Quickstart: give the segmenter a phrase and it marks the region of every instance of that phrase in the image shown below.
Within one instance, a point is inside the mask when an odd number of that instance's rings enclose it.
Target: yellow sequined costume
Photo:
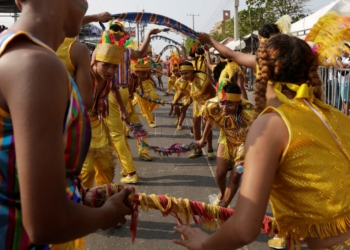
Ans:
[[[153,102],[151,102],[139,96],[137,96],[137,100],[143,115],[144,115],[148,122],[149,123],[150,123],[154,122],[154,118],[152,113],[155,109],[159,107],[159,105]],[[154,83],[151,79],[146,79],[148,80],[142,81],[142,89],[140,85],[137,88],[137,93],[143,93],[145,98],[150,98],[153,100],[160,100],[160,98],[156,92],[155,90]]]
[[[270,196],[271,205],[275,219],[273,226],[277,227],[279,237],[290,237],[298,241],[299,238],[315,237],[328,238],[350,230],[350,200],[348,196],[350,188],[350,131],[344,124],[350,124],[350,118],[334,108],[321,102],[312,95],[314,90],[306,84],[298,85],[286,83],[269,83],[274,85],[277,96],[283,104],[279,108],[268,107],[261,114],[274,112],[279,114],[285,122],[289,132],[289,142],[286,149],[281,158],[279,164],[273,184]],[[291,100],[281,93],[282,85],[286,86],[296,92],[296,97]]]
[[[253,120],[253,105],[246,100],[242,99],[242,108],[243,108],[238,117],[238,119],[236,119],[235,115],[230,115],[224,116],[220,107],[217,97],[207,100],[203,113],[203,115],[211,125],[217,127],[220,131],[220,136],[217,143],[224,145],[224,153],[223,158],[227,161],[231,162],[235,162],[244,158],[244,145],[247,134],[251,124]]]
[[[242,70],[239,65],[235,62],[230,62],[227,60],[226,59],[227,63],[224,69],[221,71],[219,80],[217,81],[220,83],[225,79],[231,80],[230,79],[237,73],[238,75],[242,75],[244,79],[245,76]]]
[[[177,101],[184,103],[184,105],[186,105],[190,103],[191,99],[190,95],[190,91],[191,87],[189,83],[184,80],[185,79],[181,78],[182,77],[178,78],[174,84],[175,92],[174,97],[174,101],[181,92],[185,95]]]

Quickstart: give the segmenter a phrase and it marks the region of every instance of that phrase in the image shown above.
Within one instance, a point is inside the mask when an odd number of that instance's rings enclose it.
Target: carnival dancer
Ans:
[[[152,34],[156,34],[160,32],[158,29],[152,29],[148,34],[139,51],[132,48],[125,49],[118,67],[116,82],[116,88],[119,92],[127,110],[130,123],[134,124],[140,122],[137,112],[132,104],[132,100],[135,89],[135,85],[131,82],[130,73],[130,59],[135,59],[142,58],[146,56],[149,50],[150,39]],[[132,170],[136,168],[132,158],[130,150],[124,135],[126,128],[124,123],[120,122],[107,122],[113,142],[123,170],[121,174],[124,175],[127,173],[134,173]],[[120,41],[124,37],[128,35],[125,31],[124,24],[114,20],[109,25],[109,29],[116,41]],[[120,114],[118,105],[113,99],[109,104],[109,109],[110,111],[108,121],[115,119],[125,119],[123,113]],[[139,141],[136,138],[136,142],[138,147],[138,157],[146,161],[150,161],[153,159],[149,154],[147,147],[142,147]],[[129,174],[122,182],[125,182],[133,176]],[[145,137],[144,140],[147,144],[147,140]],[[112,93],[108,96],[111,98]],[[127,151],[130,153],[125,153]]]
[[[157,79],[159,88],[164,89],[162,78],[163,74],[163,62],[161,60],[161,55],[159,54],[155,54],[154,60],[152,60],[153,65],[154,63],[155,69],[155,75]]]
[[[216,93],[214,85],[210,77],[203,72],[199,71],[195,71],[192,63],[185,61],[180,64],[180,68],[181,78],[177,81],[179,81],[180,90],[177,95],[172,104],[176,105],[181,98],[185,96],[191,97],[193,101],[193,129],[194,139],[197,140],[201,139],[201,132],[202,114],[204,106],[206,101],[214,97]],[[214,156],[212,145],[212,131],[208,135],[208,158],[213,160]],[[191,154],[190,154],[189,158],[194,158],[199,157],[203,155],[202,149],[197,149]],[[204,120],[202,124],[205,124]]]
[[[179,65],[181,61],[179,57],[174,53],[176,52],[171,51],[170,54],[169,65],[168,63],[167,74],[168,78],[167,91],[164,95],[166,96],[173,91],[174,85],[176,81],[180,76],[179,74],[177,75],[174,74],[174,69],[179,70]]]
[[[122,201],[130,194],[129,189],[107,201],[102,208],[91,208],[78,203],[91,204],[88,198],[95,189],[91,189],[85,197],[85,190],[81,185],[78,177],[87,152],[90,139],[90,130],[87,113],[84,107],[77,87],[55,52],[66,37],[76,37],[79,33],[82,19],[88,7],[87,1],[71,1],[53,0],[49,1],[33,0],[15,1],[22,14],[10,29],[0,35],[1,52],[0,71],[2,77],[0,81],[0,112],[2,129],[0,135],[2,143],[0,154],[0,214],[1,220],[0,249],[84,249],[76,245],[74,239],[80,238],[101,228],[107,229],[125,221],[124,215],[132,213]]]
[[[321,101],[323,97],[322,82],[318,74],[318,58],[307,43],[298,38],[282,34],[274,36],[260,44],[257,55],[258,67],[259,71],[255,89],[256,103],[255,110],[258,117],[249,130],[245,145],[245,168],[239,196],[234,214],[215,235],[209,236],[199,230],[189,232],[188,228],[182,227],[176,229],[179,233],[184,234],[187,240],[175,242],[193,249],[237,248],[248,244],[256,238],[260,232],[261,223],[269,198],[275,219],[272,223],[272,227],[278,229],[279,236],[289,238],[291,243],[304,237],[309,249],[347,249],[350,244],[350,202],[347,198],[347,191],[350,187],[350,136],[347,128],[350,118],[331,106],[325,104]],[[294,248],[292,243],[288,248]],[[300,243],[296,246],[300,250]]]
[[[221,80],[226,79],[230,79],[237,73],[237,77],[238,76],[236,81],[237,85],[241,88],[242,96],[245,100],[248,100],[248,96],[244,85],[245,81],[245,77],[244,73],[241,68],[238,64],[231,60],[226,59],[223,55],[220,54],[219,57],[220,60],[218,64],[212,64],[208,59],[207,61],[207,65],[213,74],[214,79],[217,83],[224,82]],[[219,90],[224,86],[217,86],[217,91],[221,91]],[[207,49],[207,55],[209,58],[209,52]]]
[[[131,60],[131,69],[135,75],[134,75],[138,80],[138,84],[136,88],[137,96],[137,101],[140,107],[140,109],[145,117],[151,128],[157,127],[154,122],[154,118],[152,112],[160,106],[156,103],[146,99],[150,98],[152,101],[161,100],[155,90],[155,84],[150,75],[150,69],[149,58],[145,57],[144,59],[135,60]],[[139,96],[140,93],[143,96]]]
[[[203,117],[206,121],[206,125],[202,137],[199,141],[199,147],[204,147],[207,141],[207,137],[213,126],[219,128],[220,132],[220,136],[218,140],[218,147],[216,165],[216,182],[220,190],[220,192],[213,204],[227,207],[231,201],[238,189],[243,170],[244,160],[244,143],[250,126],[253,120],[253,105],[241,97],[241,89],[235,82],[234,76],[231,81],[226,82],[221,92],[218,93],[218,96],[207,101],[203,113]],[[230,176],[228,185],[226,187],[226,176],[230,168],[232,169]]]
[[[109,31],[104,31],[101,37],[100,42],[97,46],[95,52],[95,59],[91,69],[91,75],[93,80],[92,89],[94,101],[93,107],[89,114],[92,131],[92,138],[88,155],[86,159],[81,173],[83,186],[90,188],[93,187],[96,178],[96,185],[101,185],[113,182],[115,168],[112,156],[114,149],[113,142],[111,141],[108,128],[106,124],[106,118],[108,115],[108,95],[113,87],[112,80],[115,74],[123,52],[124,52],[124,48],[120,42],[116,42]]]
[[[186,115],[188,108],[192,102],[192,100],[189,94],[189,92],[187,92],[182,98],[177,101],[178,102],[182,102],[184,106],[179,106],[177,105],[173,106],[172,104],[172,109],[174,109],[175,117],[176,115],[175,125],[177,125],[177,130],[182,130],[182,124],[184,120],[186,117]],[[181,87],[182,81],[180,81],[181,77],[179,65],[180,64],[179,60],[173,59],[174,58],[170,59],[170,67],[172,70],[172,76],[171,80],[168,81],[168,85],[170,81],[173,82],[173,86],[175,90],[175,94],[174,95],[173,100],[177,99],[179,93],[181,89]]]

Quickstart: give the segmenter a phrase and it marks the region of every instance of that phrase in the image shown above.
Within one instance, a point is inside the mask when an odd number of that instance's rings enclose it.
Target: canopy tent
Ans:
[[[234,41],[234,38],[230,37],[228,37],[226,38],[220,42],[221,44],[226,45],[231,42]],[[215,53],[215,51],[218,53],[215,49],[215,47],[214,49],[213,47],[209,49],[210,54],[211,53]]]
[[[321,17],[325,14],[332,11],[338,11],[341,15],[350,16],[350,2],[345,0],[337,0],[332,2],[326,6],[320,9],[314,13],[296,22],[291,25],[291,31],[292,35],[296,36],[302,39],[306,38],[305,37],[313,26],[318,20]]]
[[[255,52],[259,45],[258,35],[257,31],[254,31],[253,33],[246,36],[242,38],[240,38],[240,40],[235,41],[231,38],[232,40],[229,42],[225,44],[222,42],[226,40],[226,39],[221,42],[223,44],[230,48],[232,50],[239,50],[246,53]],[[219,54],[219,52],[213,48],[212,47],[209,51],[215,54]]]

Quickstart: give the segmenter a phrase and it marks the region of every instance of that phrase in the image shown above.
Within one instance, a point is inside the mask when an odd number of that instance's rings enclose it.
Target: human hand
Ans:
[[[93,199],[95,199],[94,203],[94,207],[101,207],[104,203],[106,200],[106,191],[104,190],[98,188],[100,187],[93,187],[95,188],[87,189],[86,188],[86,193],[83,202],[83,204],[87,206],[92,207]],[[92,196],[97,188],[97,193],[95,197]]]
[[[120,117],[123,118],[121,119],[126,121],[129,122],[129,117],[130,119],[129,113],[128,113],[126,108],[122,109],[120,111]]]
[[[132,211],[128,206],[129,202],[128,200],[131,193],[135,191],[133,186],[128,186],[119,192],[113,195],[108,199],[106,201],[102,207],[101,208],[105,210],[109,215],[108,217],[109,219],[107,223],[100,229],[105,230],[114,227],[121,223],[124,224],[126,223],[126,219],[125,216],[127,215],[131,215]]]
[[[197,142],[199,143],[195,145],[199,148],[197,149],[200,149],[206,146],[207,142],[202,139],[201,139]]]
[[[108,12],[101,12],[103,13],[95,14],[96,20],[96,22],[107,22],[111,20],[113,20],[113,16]]]
[[[206,45],[205,45],[201,47],[203,48],[203,49],[208,52],[209,51],[209,47]]]
[[[188,248],[186,249],[195,250],[199,250],[204,249],[204,245],[203,244],[209,237],[210,236],[201,230],[202,229],[196,228],[191,228],[183,225],[179,225],[174,227],[174,231],[175,231],[185,236],[185,240],[177,239],[173,239],[173,243]]]
[[[159,29],[152,29],[149,31],[149,35],[154,35],[159,33],[162,31]]]
[[[199,33],[201,34],[197,34],[196,37],[198,41],[202,44],[210,44],[211,46],[211,37],[206,33]]]

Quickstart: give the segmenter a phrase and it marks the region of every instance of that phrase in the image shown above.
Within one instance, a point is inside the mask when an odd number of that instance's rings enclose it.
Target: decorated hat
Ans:
[[[113,34],[107,30],[108,31],[104,31],[102,35],[98,45],[96,47],[96,60],[108,63],[115,64],[119,64],[125,49],[132,41],[133,40],[126,36],[122,38],[119,42],[115,40]]]
[[[138,71],[146,71],[150,70],[150,65],[148,57],[145,58],[136,60],[131,60],[130,62],[130,66],[131,70]]]
[[[228,78],[223,78],[220,83],[219,81],[216,86],[217,93],[217,97],[218,101],[222,102],[225,101],[240,101],[241,99],[241,94],[231,93],[226,93],[224,89],[224,85],[225,86],[228,84],[230,84],[230,82]]]

